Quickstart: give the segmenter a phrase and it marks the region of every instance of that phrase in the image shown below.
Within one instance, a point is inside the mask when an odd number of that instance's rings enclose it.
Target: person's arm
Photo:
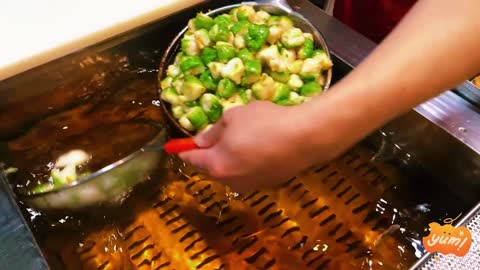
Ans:
[[[480,19],[478,15],[480,0],[420,0],[390,35],[353,71],[328,91],[307,103],[292,107],[282,107],[266,102],[256,102],[227,111],[216,125],[209,131],[195,138],[203,149],[186,152],[180,155],[183,159],[204,170],[214,177],[240,191],[278,184],[315,163],[330,161],[377,128],[419,104],[471,77],[480,70]]]
[[[352,72],[318,99],[304,106],[305,113],[316,115],[321,114],[334,118],[336,128],[348,130],[349,142],[356,141],[390,120],[415,106],[472,77],[480,71],[480,18],[478,14],[480,10],[480,1],[470,0],[451,1],[447,0],[420,0],[405,17],[394,31]],[[317,130],[311,130],[312,136],[316,138]]]

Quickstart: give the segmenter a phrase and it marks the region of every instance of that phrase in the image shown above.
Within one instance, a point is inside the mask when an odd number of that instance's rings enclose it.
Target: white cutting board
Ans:
[[[131,29],[166,16],[181,9],[195,5],[206,0],[69,0],[0,0],[0,81],[31,68],[42,64]]]

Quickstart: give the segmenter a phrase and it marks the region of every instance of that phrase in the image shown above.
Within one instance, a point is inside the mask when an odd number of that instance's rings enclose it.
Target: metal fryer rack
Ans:
[[[296,267],[303,269],[360,269],[370,264],[383,265],[385,269],[405,269],[414,262],[413,256],[401,256],[393,251],[406,244],[388,234],[391,230],[391,221],[387,218],[394,210],[386,205],[380,206],[384,194],[393,188],[398,179],[385,168],[370,162],[372,154],[361,148],[356,148],[329,164],[313,169],[301,176],[289,180],[277,191],[258,191],[234,198],[224,186],[195,173],[185,174],[183,178],[151,192],[142,198],[148,207],[131,215],[132,218],[115,226],[108,226],[89,234],[79,243],[65,245],[64,236],[48,244],[45,250],[51,265],[64,269],[290,269]]]

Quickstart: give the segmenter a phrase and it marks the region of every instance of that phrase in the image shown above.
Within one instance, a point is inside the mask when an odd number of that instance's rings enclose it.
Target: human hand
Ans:
[[[225,183],[238,192],[250,191],[258,188],[271,187],[283,183],[314,163],[333,158],[337,153],[335,145],[327,141],[336,136],[327,136],[323,133],[318,135],[314,130],[322,130],[321,121],[312,121],[312,117],[305,115],[302,106],[286,107],[263,101],[255,101],[247,105],[236,107],[226,111],[220,120],[209,130],[197,136],[195,140],[200,149],[181,153],[180,157],[187,162],[204,171],[216,180]],[[312,137],[325,139],[319,140]]]

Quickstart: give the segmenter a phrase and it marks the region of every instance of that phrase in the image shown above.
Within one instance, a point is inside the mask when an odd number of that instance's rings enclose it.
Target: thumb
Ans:
[[[209,148],[213,146],[219,139],[224,129],[224,125],[222,121],[220,121],[215,124],[208,130],[206,131],[201,133],[194,138],[195,142],[199,148]]]

